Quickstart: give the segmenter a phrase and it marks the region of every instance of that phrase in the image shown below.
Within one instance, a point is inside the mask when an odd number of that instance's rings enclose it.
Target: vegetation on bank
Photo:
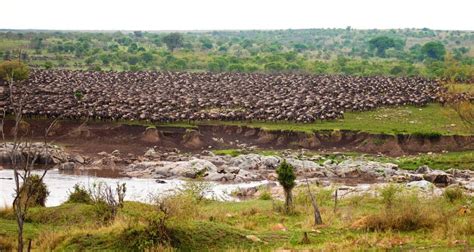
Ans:
[[[378,196],[361,194],[339,199],[336,206],[333,198],[334,188],[323,188],[312,186],[311,190],[315,193],[324,222],[323,225],[314,226],[310,198],[304,186],[297,186],[294,190],[294,207],[291,214],[285,213],[282,201],[268,195],[258,200],[251,200],[240,202],[221,202],[199,198],[185,192],[159,199],[153,205],[135,202],[124,202],[124,206],[118,210],[116,218],[107,222],[93,204],[77,203],[65,203],[56,207],[36,207],[31,209],[25,225],[25,236],[33,241],[32,248],[38,250],[139,250],[150,249],[209,250],[242,249],[273,250],[278,248],[289,249],[324,249],[329,250],[382,249],[467,249],[474,246],[474,214],[471,210],[473,197],[464,194],[461,189],[456,188],[450,189],[440,197],[419,197],[415,190],[404,189],[395,185],[391,185],[380,191]],[[0,249],[13,249],[15,245],[16,224],[11,209],[1,209],[0,214]]]
[[[312,133],[316,131],[335,130],[345,130],[365,132],[375,134],[388,134],[393,135],[397,134],[440,135],[474,135],[474,126],[465,121],[458,115],[454,109],[437,104],[430,104],[423,107],[405,106],[381,108],[372,111],[356,112],[348,112],[344,114],[344,118],[330,121],[320,121],[312,123],[297,123],[285,121],[280,122],[242,121],[238,122],[230,121],[195,121],[160,124],[162,126],[191,127],[194,125],[229,125],[253,127],[273,131],[279,131],[281,130]]]
[[[460,81],[472,81],[474,76],[472,45],[472,31],[439,31],[427,29],[369,30],[357,30],[349,29],[322,29],[259,31],[223,31],[172,33],[150,32],[78,32],[8,31],[0,32],[0,57],[5,60],[19,58],[30,65],[38,68],[55,69],[134,71],[150,70],[173,71],[251,72],[298,72],[314,74],[342,74],[366,76],[377,75],[404,76],[420,76]]]

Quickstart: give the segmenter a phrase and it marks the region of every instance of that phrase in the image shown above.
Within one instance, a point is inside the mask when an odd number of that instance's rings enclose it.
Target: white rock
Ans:
[[[421,180],[419,181],[413,181],[406,184],[407,187],[414,187],[419,188],[425,190],[431,189],[434,188],[434,184],[433,184],[430,182],[425,180]]]

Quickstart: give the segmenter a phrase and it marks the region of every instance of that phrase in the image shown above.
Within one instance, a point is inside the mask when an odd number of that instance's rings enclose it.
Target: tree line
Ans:
[[[68,32],[27,32],[11,31],[0,33],[0,57],[6,60],[19,58],[33,67],[50,69],[55,68],[126,71],[163,70],[176,71],[281,72],[300,72],[314,74],[342,74],[368,76],[373,75],[412,76],[421,76],[459,81],[470,81],[474,79],[473,60],[470,52],[474,39],[474,32],[448,31],[435,31],[428,29],[382,30],[354,30],[349,27],[345,29],[322,29],[267,31],[221,31],[207,32],[157,33],[138,31],[125,33],[119,32],[100,33]]]

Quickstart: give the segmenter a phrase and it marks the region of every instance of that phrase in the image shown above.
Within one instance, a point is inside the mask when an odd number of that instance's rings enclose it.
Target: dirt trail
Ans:
[[[91,156],[103,151],[108,152],[118,150],[122,153],[131,153],[135,155],[141,155],[152,146],[161,149],[176,148],[183,151],[199,151],[207,149],[242,148],[246,146],[254,146],[264,149],[298,149],[302,148],[320,151],[354,151],[366,153],[380,153],[392,156],[430,152],[474,150],[474,136],[448,136],[430,137],[403,135],[394,135],[373,134],[349,131],[321,131],[311,134],[301,132],[285,131],[267,131],[256,128],[233,126],[199,126],[195,129],[168,127],[147,128],[146,126],[121,124],[109,122],[95,122],[82,123],[78,121],[61,121],[51,133],[50,138],[54,143],[62,145],[71,151]],[[40,139],[44,130],[49,124],[48,120],[31,119],[28,126],[34,137]],[[13,121],[6,121],[6,133],[10,132]]]

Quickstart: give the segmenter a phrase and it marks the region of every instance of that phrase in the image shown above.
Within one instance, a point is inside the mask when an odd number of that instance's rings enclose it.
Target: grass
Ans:
[[[283,202],[271,200],[252,200],[237,202],[202,201],[191,205],[193,218],[184,217],[190,212],[185,211],[167,221],[166,228],[171,243],[161,245],[155,230],[148,220],[157,211],[155,206],[134,202],[126,202],[113,223],[96,224],[89,210],[90,205],[80,204],[65,204],[61,206],[49,208],[34,208],[25,228],[27,237],[33,239],[33,248],[39,250],[134,250],[154,249],[159,251],[173,248],[186,251],[257,250],[269,251],[279,249],[350,250],[383,249],[405,249],[414,250],[426,248],[443,250],[467,248],[474,245],[474,213],[470,211],[460,213],[459,209],[465,207],[472,208],[473,197],[457,192],[450,197],[418,197],[411,191],[386,189],[391,193],[383,193],[384,197],[361,195],[340,199],[336,212],[330,190],[313,186],[312,190],[316,193],[324,222],[323,226],[314,226],[311,205],[304,187],[295,187],[295,213],[287,215],[277,210]],[[0,216],[0,249],[14,247],[16,223],[3,212]],[[301,243],[305,231],[308,235],[310,244]],[[254,241],[248,237],[253,236],[261,241]],[[178,204],[189,205],[190,202],[184,201]]]
[[[406,156],[395,158],[384,157],[378,158],[371,158],[377,161],[386,162],[391,162],[396,164],[403,169],[414,170],[423,165],[426,165],[433,169],[447,170],[452,168],[459,169],[463,169],[474,170],[474,151],[462,151],[460,152],[441,153],[427,154],[421,154],[413,156]]]
[[[456,93],[467,93],[473,95],[474,95],[474,84],[447,84],[446,87],[447,87],[449,92]]]
[[[230,125],[254,127],[272,131],[278,131],[282,130],[312,133],[316,131],[335,130],[345,130],[365,132],[375,134],[407,134],[430,135],[474,135],[474,127],[464,122],[452,108],[442,106],[438,104],[428,104],[427,106],[421,107],[407,106],[380,108],[372,111],[358,112],[346,112],[343,119],[310,123],[297,123],[285,121],[279,122],[262,122],[258,121],[246,122],[218,121],[183,122],[162,124],[167,126],[184,127],[189,127],[197,125]]]

